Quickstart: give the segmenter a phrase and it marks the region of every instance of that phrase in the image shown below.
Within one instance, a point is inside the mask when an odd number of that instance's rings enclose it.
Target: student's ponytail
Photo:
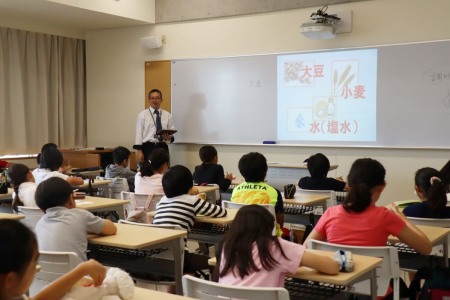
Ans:
[[[447,199],[445,189],[445,187],[440,178],[436,177],[431,177],[430,181],[431,185],[429,190],[427,194],[427,199],[429,199],[430,209],[431,214],[434,218],[440,215],[447,204]]]
[[[385,169],[378,161],[368,158],[364,158],[362,159],[357,159],[352,165],[347,179],[350,190],[344,200],[343,206],[346,211],[362,212],[372,204],[372,189],[377,186],[384,185],[385,183]]]
[[[149,177],[153,175],[154,175],[154,173],[151,161],[148,161],[146,160],[141,164],[140,169],[141,177],[145,177],[145,176]]]
[[[346,211],[362,212],[371,205],[372,195],[370,189],[367,184],[361,183],[357,183],[352,186],[351,189],[347,194],[344,200],[343,206]]]
[[[427,168],[422,168],[417,171],[415,177],[415,184],[424,195],[426,199],[426,203],[428,207],[430,213],[432,217],[439,217],[443,210],[447,206],[447,201],[445,185],[440,176],[440,172],[433,168],[425,167]]]

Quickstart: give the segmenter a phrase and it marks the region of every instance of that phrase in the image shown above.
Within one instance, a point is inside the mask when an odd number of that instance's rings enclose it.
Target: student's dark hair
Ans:
[[[268,168],[266,159],[261,153],[255,152],[250,152],[250,153],[243,155],[239,161],[238,166],[240,172],[244,178],[246,182],[260,182],[264,181],[267,173]]]
[[[36,190],[35,195],[36,204],[41,210],[45,212],[49,208],[60,206],[64,206],[69,200],[70,196],[73,192],[71,185],[65,180],[61,178],[57,177],[50,177],[44,181],[39,184]]]
[[[122,146],[117,146],[119,147],[114,148],[112,152],[113,160],[113,161],[115,164],[119,164],[123,162],[124,160],[129,159],[129,157],[131,153],[127,148]]]
[[[445,187],[443,183],[440,178],[441,175],[440,172],[433,168],[427,167],[418,170],[415,175],[415,185],[419,187],[424,194],[426,198],[426,203],[430,213],[434,217],[439,217],[442,213],[447,204],[447,199],[446,194]]]
[[[57,171],[62,166],[63,162],[63,156],[59,150],[55,148],[48,148],[41,152],[40,163],[40,168],[49,169],[52,171]]]
[[[40,160],[41,154],[44,150],[51,148],[53,148],[57,149],[57,145],[54,143],[47,143],[42,146],[41,151],[37,156],[37,162],[38,166],[40,164]]]
[[[24,205],[22,201],[20,200],[19,195],[19,187],[22,183],[27,182],[27,178],[30,171],[30,170],[26,165],[22,164],[13,164],[8,170],[8,176],[10,181],[13,185],[14,190],[15,192],[15,196],[12,202],[12,206],[15,211],[19,211],[18,210],[17,206]]]
[[[162,167],[165,163],[169,163],[170,162],[170,158],[169,153],[166,149],[162,148],[155,148],[151,153],[148,161],[145,161],[141,164],[140,168],[140,172],[142,177],[148,176],[149,177],[155,174],[156,171]]]
[[[357,159],[352,165],[347,179],[350,190],[346,196],[343,205],[344,209],[348,211],[361,212],[371,205],[372,199],[372,195],[371,191],[374,187],[385,184],[385,169],[379,161],[369,158],[363,158],[361,159]]]
[[[212,161],[218,154],[216,149],[214,146],[208,145],[204,145],[206,146],[202,146],[199,150],[199,156],[202,162],[204,163],[208,163]]]
[[[0,261],[1,259],[0,268],[0,274],[4,275],[10,272],[16,272],[21,278],[24,274],[38,248],[36,238],[33,232],[26,226],[19,221],[7,219],[0,219]]]
[[[330,163],[327,157],[321,153],[317,153],[309,157],[307,161],[307,167],[310,174],[312,178],[326,178],[330,168]]]
[[[253,245],[255,242],[259,253],[261,264],[264,269],[270,271],[279,264],[272,254],[272,245],[278,248],[283,256],[287,258],[279,242],[278,238],[272,235],[275,219],[273,215],[265,208],[259,205],[247,205],[239,209],[229,229],[222,239],[216,252],[217,262],[216,267],[220,267],[222,254],[226,262],[221,270],[216,269],[215,273],[222,277],[228,273],[236,271],[239,274],[233,274],[242,278],[251,273],[261,271],[256,265],[252,255]]]
[[[158,89],[153,89],[148,93],[148,97],[150,100],[150,95],[153,93],[159,93],[161,99],[162,101],[163,97],[162,92]]]
[[[450,192],[450,160],[449,160],[440,171],[441,175],[441,178],[444,185],[447,193]]]
[[[164,175],[163,174],[162,183],[164,194],[169,198],[171,198],[185,194],[187,194],[193,186],[193,179],[192,174],[188,168],[184,166],[180,165],[175,165],[177,166],[170,167]]]

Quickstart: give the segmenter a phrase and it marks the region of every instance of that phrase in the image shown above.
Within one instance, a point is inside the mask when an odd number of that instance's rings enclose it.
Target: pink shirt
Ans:
[[[164,193],[162,185],[162,179],[163,175],[161,174],[155,174],[149,177],[147,176],[142,177],[140,172],[138,172],[135,177],[135,193],[138,194],[151,194]]]
[[[281,238],[278,238],[282,248],[287,258],[284,258],[279,250],[273,244],[271,253],[278,265],[269,271],[263,268],[260,261],[256,244],[253,245],[253,259],[256,266],[261,270],[258,272],[254,272],[241,279],[239,276],[237,271],[235,271],[236,276],[231,271],[219,279],[219,283],[240,286],[265,287],[284,287],[285,273],[295,273],[299,266],[304,253],[305,247],[299,244],[286,241]],[[225,260],[222,256],[221,265],[221,269],[224,267]]]
[[[402,219],[391,211],[384,207],[370,206],[361,213],[347,212],[341,205],[328,208],[319,220],[314,229],[320,234],[326,237],[327,242],[338,244],[360,246],[385,246],[389,235],[397,236],[403,229],[406,225]]]

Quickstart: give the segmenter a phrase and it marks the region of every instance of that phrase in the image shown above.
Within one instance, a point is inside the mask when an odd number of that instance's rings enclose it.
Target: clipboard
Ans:
[[[166,134],[171,135],[175,134],[177,131],[178,130],[164,129],[157,132],[158,135],[162,135]]]

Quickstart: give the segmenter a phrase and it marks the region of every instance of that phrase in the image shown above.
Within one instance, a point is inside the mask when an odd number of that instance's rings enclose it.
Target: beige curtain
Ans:
[[[42,145],[49,142],[55,143],[60,147],[86,146],[86,112],[85,69],[85,44],[82,40],[0,27],[0,155],[7,154],[15,154],[38,153]]]

